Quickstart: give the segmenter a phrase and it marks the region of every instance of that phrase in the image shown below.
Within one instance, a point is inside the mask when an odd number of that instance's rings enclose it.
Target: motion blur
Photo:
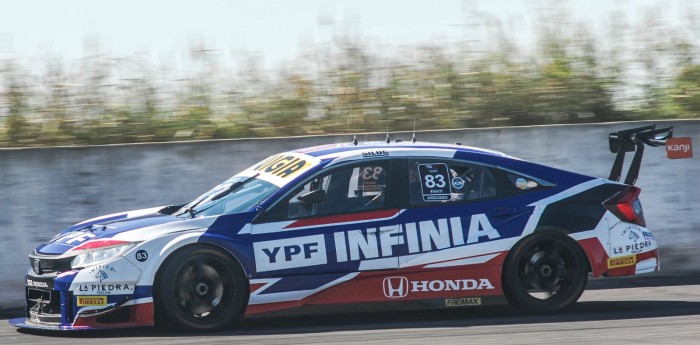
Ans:
[[[301,46],[299,56],[270,69],[263,66],[255,53],[237,53],[234,64],[227,60],[231,53],[209,48],[204,42],[191,45],[187,70],[174,70],[156,64],[142,55],[114,56],[103,53],[99,41],[88,45],[89,54],[78,60],[65,61],[58,57],[27,58],[6,53],[0,60],[0,146],[30,146],[117,143],[297,135],[413,129],[431,129],[697,117],[700,110],[698,47],[693,30],[698,27],[697,13],[689,5],[683,21],[674,20],[662,5],[638,11],[642,19],[630,22],[623,13],[611,13],[603,28],[572,19],[570,6],[547,5],[538,11],[531,40],[524,42],[514,38],[518,23],[505,22],[471,8],[472,2],[465,2],[461,23],[445,24],[461,26],[462,38],[396,47],[379,46],[351,29],[353,23],[328,24],[319,18],[319,26],[332,26],[328,41]]]

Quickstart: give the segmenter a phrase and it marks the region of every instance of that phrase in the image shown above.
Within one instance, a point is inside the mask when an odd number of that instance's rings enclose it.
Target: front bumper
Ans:
[[[78,316],[74,322],[70,324],[66,324],[49,322],[37,322],[31,317],[22,317],[9,320],[9,325],[17,328],[53,331],[59,331],[68,330],[73,331],[123,328],[140,327],[148,327],[153,326],[153,302],[125,306],[112,312],[103,314],[99,316]]]
[[[37,274],[32,270],[28,270],[26,274],[25,297],[26,307],[24,317],[10,320],[9,324],[18,328],[52,330],[82,330],[152,326],[154,322],[154,312],[152,292],[152,286],[138,286],[135,282],[140,272],[128,269],[127,263],[117,261],[109,264],[86,268],[81,270],[73,270],[60,273],[49,273]]]

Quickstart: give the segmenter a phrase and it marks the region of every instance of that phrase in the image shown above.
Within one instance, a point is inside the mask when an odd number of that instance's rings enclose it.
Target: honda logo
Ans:
[[[401,298],[407,296],[409,287],[408,280],[406,277],[388,277],[383,279],[383,287],[384,295],[388,298]]]

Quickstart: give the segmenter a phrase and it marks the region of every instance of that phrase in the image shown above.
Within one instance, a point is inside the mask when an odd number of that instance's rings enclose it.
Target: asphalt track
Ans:
[[[337,314],[333,315],[263,318],[244,321],[236,328],[222,332],[197,334],[147,329],[69,333],[22,333],[9,326],[6,319],[0,320],[0,344],[123,344],[137,345],[194,344],[402,344],[569,344],[700,344],[700,276],[671,277],[657,276],[653,277],[591,282],[578,304],[564,313],[553,315],[530,315],[519,312],[507,306],[485,307],[409,312],[382,312],[367,314]],[[2,316],[6,317],[10,311],[2,311]]]

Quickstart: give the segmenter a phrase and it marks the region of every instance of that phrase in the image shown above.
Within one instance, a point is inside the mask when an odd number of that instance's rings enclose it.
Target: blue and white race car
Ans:
[[[181,329],[198,330],[222,329],[244,317],[290,309],[327,305],[338,308],[447,308],[509,303],[535,313],[556,312],[576,302],[584,290],[588,277],[623,276],[659,270],[657,243],[646,225],[635,185],[642,149],[638,149],[625,183],[618,182],[627,150],[661,143],[664,131],[646,127],[610,134],[617,156],[610,179],[596,178],[520,160],[499,152],[463,146],[413,142],[326,145],[286,152],[268,158],[239,173],[185,205],[153,208],[109,215],[78,223],[36,248],[29,258],[32,267],[26,273],[26,316],[9,322],[19,328],[70,330],[129,327],[168,324]]]

